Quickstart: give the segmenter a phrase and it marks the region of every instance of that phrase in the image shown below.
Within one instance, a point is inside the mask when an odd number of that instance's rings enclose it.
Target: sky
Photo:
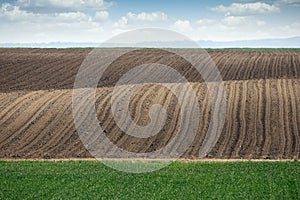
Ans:
[[[194,0],[184,1],[174,0],[170,1],[164,0],[153,0],[149,1],[137,0],[30,0],[0,0],[0,43],[37,43],[60,42],[103,42],[115,35],[131,30],[142,28],[161,28],[175,31],[185,35],[193,40],[229,41],[295,37],[300,35],[300,0],[266,0],[262,1],[248,0]]]

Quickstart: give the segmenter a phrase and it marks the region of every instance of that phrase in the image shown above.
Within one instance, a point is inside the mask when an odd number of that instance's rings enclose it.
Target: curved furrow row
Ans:
[[[249,159],[254,156],[255,152],[253,151],[253,147],[255,147],[257,138],[257,127],[256,129],[257,121],[257,99],[258,101],[257,94],[257,81],[250,82],[245,77],[252,77],[254,76],[252,72],[257,71],[257,67],[261,66],[257,63],[262,61],[264,55],[262,52],[258,52],[258,55],[247,58],[248,62],[239,64],[242,66],[250,66],[244,71],[246,72],[239,71],[238,76],[243,77],[244,81],[242,83],[242,89],[241,87],[242,92],[240,112],[241,128],[241,133],[236,148],[237,148],[236,152],[236,156],[242,157],[248,153]],[[249,151],[252,153],[247,152]]]
[[[218,65],[218,67],[222,76],[223,80],[236,80],[234,79],[229,79],[229,77],[236,77],[236,69],[235,64],[236,60],[238,62],[242,60],[239,56],[240,53],[238,52],[232,56],[228,55],[228,56],[225,61],[224,61]]]
[[[210,97],[209,94],[208,89],[205,83],[199,84],[192,83],[194,84],[192,84],[194,91],[195,89],[199,102],[198,100],[200,111],[200,117],[199,121],[198,134],[196,135],[194,140],[189,149],[186,151],[185,156],[192,156],[197,157],[201,146],[203,142],[207,131],[209,126],[210,113],[211,107]],[[214,154],[215,151],[210,152]],[[218,146],[218,145],[219,144],[215,145]]]
[[[232,99],[236,98],[235,97],[236,90],[235,89],[235,84],[233,84],[229,85],[229,83],[225,83],[227,101],[226,120],[223,129],[221,137],[219,139],[219,144],[216,155],[218,157],[226,157],[227,154],[227,158],[229,153],[228,154],[227,147],[231,144],[229,144],[232,137],[233,131],[231,131],[232,129],[234,120],[233,119],[233,111],[234,107]]]
[[[0,112],[0,124],[6,123],[11,116],[11,115],[15,113],[11,111],[14,109],[19,109],[30,103],[35,99],[32,99],[32,94],[39,93],[37,92],[28,92],[28,93],[24,95],[20,95],[20,97],[16,98],[11,98],[11,94],[9,93],[2,93],[1,96],[1,106],[4,101],[6,106],[3,106],[3,108]],[[5,95],[4,97],[2,96]]]
[[[261,64],[260,66],[258,63],[262,58],[266,56],[266,55],[261,52],[258,52],[259,56],[253,56],[249,58],[252,60],[246,69],[250,72],[247,75],[249,74],[249,76],[243,75],[244,79],[247,79],[247,77],[258,77],[259,75],[258,70],[259,72],[258,68],[261,68]],[[267,56],[269,56],[268,54]]]
[[[66,116],[58,115],[67,111],[65,110],[71,106],[69,102],[70,98],[66,98],[67,91],[60,91],[49,100],[51,103],[44,107],[42,113],[34,119],[32,120],[31,125],[27,127],[29,129],[25,132],[35,132],[40,133],[36,135],[34,134],[24,135],[23,140],[18,141],[20,145],[16,149],[16,151],[25,151],[35,145],[35,149],[38,149],[39,146],[46,146],[47,144],[40,145],[40,143],[47,142],[47,138],[44,136],[47,136],[47,132],[50,133],[46,130],[49,128],[56,128],[52,133],[56,133],[51,137],[56,140],[55,135],[60,133],[61,128],[57,130],[57,125],[59,125],[60,121],[64,121]],[[73,123],[70,121],[68,121],[68,126]],[[58,110],[55,113],[54,110]],[[59,106],[64,105],[66,106]]]
[[[298,94],[300,90],[299,83],[292,81],[294,80],[289,80],[287,81],[288,83],[287,84],[290,102],[290,106],[289,110],[291,111],[291,116],[292,120],[290,120],[292,126],[292,130],[291,132],[293,135],[292,143],[293,141],[292,150],[293,152],[294,158],[298,158],[297,157],[300,152],[300,132],[299,125],[300,127],[299,102],[300,101],[299,96],[297,98],[297,92]]]
[[[248,153],[248,158],[250,159],[256,157],[257,157],[255,150],[258,140],[260,131],[258,129],[258,115],[259,109],[258,102],[259,96],[258,98],[259,93],[258,88],[258,81],[256,81],[252,84],[249,84],[248,97],[247,95],[246,101],[248,105],[248,107],[249,111],[246,113],[247,123],[248,127],[247,132],[247,141],[248,139],[247,145],[243,144],[243,151],[241,151],[242,155],[247,155]],[[249,110],[251,112],[252,111],[250,115]]]
[[[290,131],[291,126],[290,121],[291,117],[290,116],[289,104],[290,102],[288,98],[287,89],[288,91],[286,80],[283,79],[281,85],[283,93],[282,95],[283,97],[284,107],[285,113],[285,117],[283,123],[285,127],[285,131],[282,133],[280,134],[284,134],[286,139],[286,143],[284,145],[285,147],[284,152],[284,156],[292,154],[291,153],[291,149],[293,141],[292,140],[292,134]]]
[[[34,70],[33,67],[36,62],[35,60],[32,60],[21,63],[21,67],[22,65],[21,69],[15,68],[16,65],[20,65],[20,63],[12,65],[9,69],[5,69],[1,68],[1,85],[2,90],[7,90],[12,89],[14,84],[18,84],[19,82],[20,77],[24,76],[24,74],[27,74],[33,71]],[[11,85],[12,83],[13,85]]]
[[[145,149],[145,152],[151,152],[159,149],[163,147],[168,144],[174,136],[178,134],[178,127],[181,121],[180,108],[178,105],[178,101],[177,101],[175,96],[170,90],[163,87],[159,87],[159,93],[164,94],[162,95],[158,95],[155,102],[156,103],[163,105],[166,110],[167,115],[166,118],[165,125],[162,129],[160,133],[153,137],[153,138],[149,143]]]
[[[262,134],[263,134],[263,142],[264,142],[262,146],[262,156],[268,156],[268,154],[271,144],[271,121],[270,123],[271,115],[271,107],[272,97],[270,85],[270,80],[265,80],[263,85],[264,91],[262,98],[264,98],[264,105],[263,103],[264,109],[263,122],[264,130]]]
[[[78,63],[79,59],[75,60],[75,61],[70,58],[70,60],[54,60],[53,63],[47,64],[49,67],[47,68],[41,67],[31,72],[26,74],[26,76],[23,75],[25,74],[21,74],[20,77],[16,77],[6,84],[12,85],[13,87],[20,88],[24,88],[28,87],[28,84],[31,84],[30,87],[36,88],[41,84],[45,84],[45,89],[47,86],[46,84],[52,85],[57,84],[63,84],[64,86],[65,78],[61,80],[64,82],[60,82],[54,81],[58,78],[57,76],[61,74],[67,74],[73,71],[73,70],[68,69],[69,67],[67,66],[76,66],[76,63]],[[48,74],[48,76],[46,77],[41,76],[38,74]],[[15,82],[15,80],[21,80],[21,83],[20,81],[16,84],[11,84]],[[30,82],[28,81],[28,77],[30,77]],[[73,79],[75,74],[73,74]]]
[[[29,106],[32,106],[33,102],[37,102],[41,99],[39,98],[49,94],[42,92],[32,92],[18,99],[5,109],[3,113],[1,113],[1,122],[0,120],[1,130],[0,145],[3,145],[3,142],[7,142],[7,139],[13,137],[15,133],[19,128],[19,127],[23,126],[34,113],[31,113],[28,109]],[[27,111],[27,116],[22,114]],[[18,121],[16,121],[16,117],[17,118],[21,119]],[[21,114],[24,115],[20,117]],[[4,131],[7,130],[7,133]]]
[[[257,62],[261,60],[261,57],[262,53],[260,52],[255,53],[255,55],[252,55],[247,57],[243,59],[239,59],[236,65],[237,66],[242,66],[236,69],[236,77],[240,77],[241,80],[247,80],[247,77],[251,77],[250,75],[252,71],[255,71],[255,67],[260,65],[257,64]],[[252,64],[253,62],[254,59],[254,64]],[[249,67],[244,67],[247,66]]]
[[[262,80],[260,81],[241,81],[227,82],[225,86],[227,94],[227,112],[226,123],[220,139],[210,155],[217,157],[221,157],[234,158],[238,157],[249,158],[261,158],[265,157],[280,158],[288,158],[290,155],[297,156],[299,145],[299,135],[298,131],[299,122],[297,109],[299,100],[296,92],[299,86],[295,88],[296,84],[289,80]],[[2,140],[1,146],[5,151],[5,146],[14,149],[16,155],[38,156],[43,154],[53,156],[54,152],[59,153],[63,153],[65,148],[70,150],[71,146],[77,145],[78,150],[85,152],[79,144],[78,136],[74,135],[75,128],[72,124],[71,101],[71,96],[69,91],[52,91],[51,93],[45,92],[35,92],[31,93],[33,99],[23,112],[31,112],[33,116],[26,118],[30,120],[21,121],[21,117],[14,115],[7,121],[19,128],[10,137]],[[139,152],[147,152],[156,148],[160,148],[159,144],[167,144],[172,135],[177,129],[175,124],[179,123],[178,119],[180,110],[172,102],[173,95],[164,88],[153,85],[139,91],[132,99],[130,110],[133,114],[134,119],[144,124],[147,120],[144,114],[147,110],[144,106],[148,103],[159,103],[167,107],[168,111],[170,105],[175,110],[167,121],[168,125],[162,133],[167,135],[156,136],[145,142],[140,143],[140,147],[134,146],[129,142],[139,142],[134,140],[130,140],[126,134],[114,138],[114,134],[120,132],[119,128],[116,125],[110,112],[110,108],[111,89],[105,89],[96,96],[102,98],[97,110],[101,107],[102,111],[105,115],[103,119],[107,125],[108,134],[113,137],[112,139],[118,146],[127,145],[129,149],[134,149]],[[195,149],[199,149],[208,125],[208,119],[205,122],[199,121],[200,127],[191,149],[187,150],[185,157],[197,156]],[[210,103],[209,96],[206,94],[201,103],[201,113],[204,119],[209,118],[210,112]],[[194,83],[193,86],[196,90],[198,96],[204,95],[203,83],[199,84]],[[16,113],[21,107],[16,106],[11,112]],[[12,131],[12,125],[1,131]],[[22,126],[16,126],[16,121],[20,122]],[[249,142],[250,137],[255,137],[251,139],[254,143]],[[72,149],[72,155],[77,154]],[[214,126],[218,127],[218,121]],[[150,94],[161,94],[154,96]],[[285,148],[280,150],[278,147]],[[263,148],[258,151],[259,147]],[[251,101],[249,105],[247,101]]]
[[[30,80],[35,77],[34,74],[41,73],[47,74],[46,72],[54,69],[52,68],[58,66],[55,64],[59,63],[63,63],[63,60],[59,59],[51,59],[51,60],[44,58],[46,59],[40,59],[36,60],[32,59],[28,61],[25,61],[23,62],[27,64],[24,67],[23,64],[18,67],[19,69],[12,73],[8,76],[6,76],[6,78],[5,83],[9,85],[13,84],[11,83],[18,84],[20,79],[23,80],[30,77]],[[46,66],[48,67],[43,67]]]
[[[298,75],[300,75],[300,53],[269,52],[211,51],[210,53],[220,70],[223,77],[227,96],[227,111],[225,125],[219,140],[208,156],[218,158],[298,158],[300,154],[300,114],[299,110],[300,100],[300,83]],[[72,116],[72,87],[78,67],[83,59],[85,51],[79,54],[62,51],[56,53],[54,51],[48,54],[44,51],[35,50],[29,53],[30,59],[25,59],[26,51],[19,55],[11,50],[4,59],[15,59],[16,62],[0,61],[4,63],[0,70],[2,83],[0,97],[1,106],[0,113],[0,157],[53,158],[62,157],[90,157],[90,155],[77,135]],[[163,105],[168,113],[166,123],[162,130],[156,135],[146,139],[134,138],[121,131],[116,124],[111,111],[111,97],[114,87],[101,87],[97,89],[95,106],[99,123],[111,141],[119,147],[135,152],[149,152],[157,150],[169,143],[177,132],[181,121],[180,107],[171,91],[158,85],[149,83],[134,94],[131,98],[129,110],[134,122],[140,125],[146,125],[149,121],[149,108],[156,103]],[[211,115],[220,115],[220,113],[211,113],[211,105],[221,100],[211,101],[205,82],[198,81],[191,84],[197,95],[201,113],[198,132],[191,146],[186,151],[183,157],[197,157],[206,133]],[[166,64],[166,62],[194,80],[198,75],[193,73],[193,69],[173,55],[168,55],[168,60],[158,53],[136,52],[144,57],[140,59],[136,54],[130,54],[128,64],[125,57],[113,64],[121,64],[115,71],[111,70],[106,76],[122,74],[132,68],[129,63],[157,62]],[[193,110],[187,112],[186,121],[190,122]],[[221,124],[217,121],[213,121],[214,130],[218,129]],[[126,90],[119,90],[117,95],[120,100]],[[93,133],[88,137],[92,140],[97,138],[97,134]],[[183,83],[172,83],[177,89],[181,87]],[[192,102],[187,97],[183,103],[187,105]],[[86,120],[87,116],[82,115],[80,123]],[[143,72],[139,71],[136,75],[142,78]],[[107,149],[106,156],[114,153]],[[83,107],[76,112],[81,113],[85,108]],[[66,87],[71,90],[59,90]],[[16,71],[10,67],[17,66]],[[18,90],[29,89],[27,92]],[[41,57],[35,61],[34,57]],[[188,122],[182,125],[189,126]],[[176,150],[180,145],[174,146]],[[92,113],[91,109],[86,113]]]
[[[47,93],[42,97],[38,99],[33,103],[28,106],[21,115],[16,116],[13,116],[14,119],[11,124],[15,126],[14,127],[10,126],[7,127],[7,129],[13,129],[14,130],[12,135],[11,135],[5,139],[5,145],[8,146],[12,143],[16,144],[17,142],[17,149],[21,146],[27,144],[23,141],[29,138],[36,136],[27,130],[34,124],[35,124],[39,116],[44,115],[45,115],[44,110],[47,106],[52,105],[54,104],[57,99],[62,95],[60,94],[55,94],[59,92],[55,92],[53,93]],[[14,113],[18,113],[16,110]]]
[[[149,98],[154,92],[157,89],[151,85],[150,86],[141,88],[136,92],[134,94],[131,98],[131,100],[128,108],[131,115],[132,120],[136,125],[138,121],[139,123],[137,124],[142,126],[148,124],[147,122],[149,122],[148,117],[148,112],[141,110],[146,108],[142,105],[145,104],[145,100]],[[118,141],[115,141],[117,146],[123,148],[130,150],[129,148],[130,142],[132,142],[136,140],[129,136],[123,132],[122,133],[122,134]],[[137,150],[138,151],[143,152],[142,148],[143,149],[146,148],[144,143],[145,141],[146,140],[142,139],[138,141],[140,144],[135,147],[131,144],[133,149]],[[146,120],[141,123],[142,119],[140,118],[142,117]],[[120,99],[116,101],[123,101]],[[129,130],[130,126],[130,124],[128,128]],[[120,98],[122,97],[120,94]]]
[[[273,126],[279,126],[279,130],[278,131],[280,139],[280,144],[274,145],[272,145],[279,153],[282,158],[285,151],[284,149],[286,144],[286,138],[284,133],[285,133],[287,127],[284,122],[285,120],[285,112],[286,114],[287,110],[285,110],[285,104],[283,94],[283,89],[282,84],[285,82],[279,81],[277,83],[277,88],[278,94],[277,92],[278,100],[278,109],[277,107],[279,114],[277,118],[278,122],[278,123],[273,124]]]
[[[240,88],[239,90],[241,91],[239,99],[240,104],[239,106],[239,110],[238,114],[240,115],[236,116],[239,118],[238,133],[236,146],[234,147],[235,153],[234,152],[234,157],[240,157],[240,155],[239,155],[242,148],[245,144],[244,143],[245,137],[246,139],[247,123],[246,119],[247,103],[247,97],[248,87],[249,87],[247,83],[249,82],[247,81],[243,81],[241,84]]]
[[[5,76],[6,75],[16,71],[13,70],[15,70],[19,71],[19,68],[25,69],[24,68],[24,64],[28,64],[34,62],[36,62],[36,59],[25,60],[27,59],[29,54],[25,55],[26,54],[12,53],[11,54],[3,52],[4,53],[2,53],[1,54],[0,60],[1,64],[1,74],[2,72]],[[30,55],[31,58],[36,58],[32,55]],[[25,65],[25,66],[29,66],[30,65]]]

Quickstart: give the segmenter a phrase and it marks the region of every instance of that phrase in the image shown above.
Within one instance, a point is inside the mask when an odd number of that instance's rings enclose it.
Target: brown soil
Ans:
[[[300,52],[268,52],[216,50],[208,52],[219,68],[223,78],[227,95],[227,112],[225,124],[221,136],[216,145],[208,155],[207,159],[300,159]],[[22,49],[0,49],[0,159],[48,159],[91,158],[78,136],[74,124],[72,114],[72,91],[75,77],[82,62],[90,50]],[[138,65],[150,62],[157,62],[170,65],[184,75],[191,83],[198,97],[201,111],[200,127],[194,141],[182,158],[196,159],[207,130],[210,117],[210,100],[206,85],[199,74],[193,73],[190,65],[176,56],[151,50],[135,52],[120,58],[104,73],[104,77],[100,80],[96,97],[96,104],[99,122],[112,142],[118,146],[132,152],[150,152],[161,148],[169,142],[176,132],[180,119],[180,108],[174,95],[165,88],[151,83],[135,92],[130,105],[131,114],[134,121],[141,125],[146,125],[149,121],[148,112],[151,105],[158,103],[163,105],[168,112],[167,122],[162,130],[155,136],[145,139],[134,138],[123,133],[115,124],[110,108],[110,100],[114,85],[121,75],[133,67],[133,63]],[[179,87],[182,82],[171,83]]]

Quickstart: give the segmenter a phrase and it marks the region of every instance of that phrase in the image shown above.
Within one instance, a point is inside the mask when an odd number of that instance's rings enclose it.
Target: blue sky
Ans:
[[[141,28],[157,27],[177,31],[195,40],[229,41],[274,38],[284,38],[300,36],[300,0],[267,0],[263,1],[247,0],[233,0],[229,1],[221,0],[193,0],[185,1],[175,0],[171,1],[153,0],[149,1],[133,0],[117,0],[113,1],[105,0],[68,0],[63,1],[59,0],[0,0],[0,43],[68,42],[101,42],[107,40],[112,36],[126,31]]]

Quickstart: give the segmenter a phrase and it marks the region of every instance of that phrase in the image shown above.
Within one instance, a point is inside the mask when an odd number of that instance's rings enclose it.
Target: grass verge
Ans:
[[[300,48],[207,48],[204,50],[211,51],[219,50],[236,51],[241,51],[258,52],[299,52],[300,50]]]
[[[297,199],[300,195],[300,163],[296,161],[292,162],[192,162],[188,163],[176,162],[165,168],[155,172],[143,174],[128,174],[110,169],[100,162],[90,161],[61,161],[57,162],[41,161],[0,161],[0,199],[102,199],[199,199],[212,198],[227,199]],[[146,165],[148,163],[138,163]]]

